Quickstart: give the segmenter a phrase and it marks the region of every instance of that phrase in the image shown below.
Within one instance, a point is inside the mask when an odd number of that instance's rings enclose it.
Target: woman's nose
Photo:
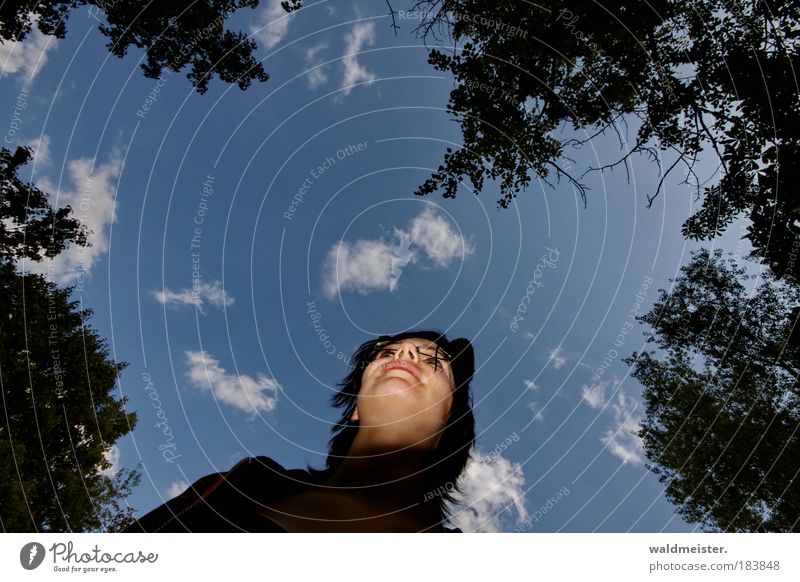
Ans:
[[[402,342],[396,352],[396,358],[401,356],[404,358],[415,362],[418,358],[418,354],[416,345],[411,342]]]

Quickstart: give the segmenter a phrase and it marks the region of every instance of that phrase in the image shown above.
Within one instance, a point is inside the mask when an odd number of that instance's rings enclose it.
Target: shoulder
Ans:
[[[258,507],[302,487],[311,482],[311,475],[303,469],[287,469],[271,458],[264,455],[242,459],[225,472],[208,474],[195,481],[181,494],[154,509],[135,521],[125,532],[234,531],[253,531],[262,524],[250,523]]]
[[[234,465],[225,475],[227,484],[256,501],[265,501],[271,498],[300,489],[313,484],[313,479],[310,473],[303,469],[287,469],[270,457],[264,456],[246,457]]]

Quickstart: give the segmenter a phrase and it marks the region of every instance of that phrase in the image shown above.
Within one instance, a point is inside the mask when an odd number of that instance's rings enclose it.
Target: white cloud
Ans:
[[[228,374],[214,357],[205,351],[186,351],[186,358],[189,369],[187,375],[194,387],[204,391],[211,391],[216,399],[254,416],[259,411],[268,412],[274,409],[276,405],[279,386],[278,382],[260,373],[255,379],[249,376]]]
[[[532,401],[527,405],[534,415],[534,420],[541,422],[543,422],[544,418],[541,406],[535,401]]]
[[[288,31],[289,21],[289,14],[281,6],[281,0],[267,0],[266,6],[256,17],[255,21],[250,27],[251,32],[264,46],[266,50],[271,49],[282,41],[285,37]]]
[[[364,45],[374,45],[375,29],[374,22],[357,23],[353,28],[345,37],[346,46],[344,51],[346,56],[343,57],[342,61],[344,69],[344,75],[341,87],[345,95],[349,93],[352,89],[354,84],[362,82],[366,82],[370,83],[377,79],[376,75],[365,68],[357,61],[357,55],[362,49]]]
[[[28,146],[33,150],[32,159],[39,167],[44,166],[48,166],[51,164],[50,149],[50,137],[44,133],[39,139],[33,139],[21,142],[21,145]]]
[[[305,51],[305,59],[306,63],[310,68],[306,71],[308,84],[311,89],[315,89],[327,81],[328,77],[322,67],[317,67],[321,62],[316,58],[320,52],[329,48],[329,43],[326,41],[322,41],[317,44],[310,47]]]
[[[305,53],[306,61],[311,62],[315,61],[317,56],[320,52],[329,48],[329,43],[323,40],[316,44],[306,49]]]
[[[410,228],[411,238],[416,245],[420,247],[435,264],[440,267],[445,267],[455,258],[470,255],[476,250],[472,244],[464,240],[445,217],[434,212],[431,208],[427,207],[423,212],[413,219]]]
[[[47,53],[56,47],[56,37],[42,34],[35,23],[38,19],[38,14],[33,19],[33,25],[29,34],[23,41],[10,41],[0,42],[0,77],[5,77],[22,71],[25,77],[24,84],[31,83],[47,62]]]
[[[92,232],[87,237],[92,246],[85,247],[70,245],[53,259],[44,259],[37,263],[28,261],[24,264],[26,271],[50,276],[58,284],[71,284],[86,274],[108,249],[107,230],[109,225],[116,220],[115,203],[116,184],[123,166],[122,155],[115,151],[107,163],[93,169],[93,162],[89,157],[69,161],[67,165],[72,185],[70,189],[58,189],[56,185],[46,179],[41,180],[36,185],[49,194],[51,205],[59,208],[69,205],[72,209],[72,217],[78,219],[83,227]]]
[[[359,240],[352,244],[346,241],[342,241],[330,249],[325,261],[323,291],[328,298],[336,297],[336,294],[348,289],[363,294],[378,290],[388,289],[392,288],[392,246],[381,240]]]
[[[324,72],[322,68],[312,68],[307,71],[307,81],[310,89],[316,89],[327,81],[328,77]]]
[[[548,361],[552,363],[555,369],[559,369],[565,365],[567,361],[566,357],[562,356],[561,346],[558,346],[552,350],[548,354]]]
[[[635,414],[638,405],[627,397],[621,389],[617,393],[617,401],[608,404],[614,416],[615,428],[607,430],[605,434],[601,437],[601,441],[607,446],[610,452],[619,458],[625,463],[642,464],[644,460],[639,453],[642,445],[641,439],[630,431],[638,431],[641,417]]]
[[[170,499],[176,497],[188,489],[189,485],[186,481],[182,480],[178,480],[170,484],[166,492],[166,496]]]
[[[605,390],[610,381],[602,382],[589,386],[583,385],[581,392],[582,399],[592,408],[601,408],[605,403]]]
[[[112,465],[99,473],[110,478],[114,476],[120,469],[121,451],[117,445],[112,445],[103,455],[106,461],[107,461]]]
[[[599,382],[588,387],[583,385],[581,392],[582,399],[591,407],[595,409],[606,407],[612,414],[614,418],[614,424],[600,438],[609,451],[625,463],[642,464],[643,459],[639,452],[642,445],[641,439],[631,431],[638,431],[642,417],[634,413],[638,406],[632,399],[625,395],[621,388],[616,390],[616,400],[606,400],[606,390],[610,387],[617,387],[619,383],[617,379]]]
[[[173,291],[165,287],[163,290],[156,290],[152,292],[155,299],[162,304],[175,307],[188,306],[195,306],[201,313],[206,314],[203,308],[205,304],[217,307],[229,306],[233,304],[234,300],[231,296],[227,294],[220,281],[215,280],[210,283],[203,282],[193,288],[186,288],[180,291]]]
[[[538,390],[539,386],[532,380],[527,379],[523,379],[523,381],[526,387],[526,389],[531,390]]]
[[[438,269],[446,267],[454,257],[470,255],[475,248],[463,240],[444,218],[427,209],[411,220],[410,230],[395,228],[390,239],[360,239],[353,243],[341,241],[330,248],[323,262],[323,292],[330,299],[342,291],[351,290],[364,294],[384,290],[392,291],[396,288],[399,278],[408,264],[417,262],[418,256],[411,247],[417,245]]]
[[[504,513],[514,515],[517,522],[523,522],[528,516],[523,488],[525,480],[520,463],[513,463],[499,454],[488,453],[476,449],[476,458],[481,460],[471,460],[459,480],[459,485],[464,494],[465,501],[453,507],[453,524],[465,532],[502,532],[500,515]]]

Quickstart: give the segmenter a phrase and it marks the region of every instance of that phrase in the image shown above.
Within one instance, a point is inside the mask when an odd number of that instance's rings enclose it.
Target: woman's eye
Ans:
[[[430,358],[425,361],[429,364],[433,365],[436,370],[438,370],[442,368],[441,364],[438,359],[434,358]]]

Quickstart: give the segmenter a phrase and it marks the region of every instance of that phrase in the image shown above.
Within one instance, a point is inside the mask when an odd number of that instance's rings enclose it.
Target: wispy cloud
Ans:
[[[566,357],[564,357],[562,353],[561,346],[557,346],[548,353],[548,361],[552,364],[555,369],[559,369],[565,365],[567,361]]]
[[[56,37],[42,34],[35,23],[38,19],[38,14],[32,19],[34,24],[25,40],[21,41],[10,41],[0,42],[0,78],[22,72],[25,78],[23,83],[28,84],[32,82],[47,62],[47,53],[56,47]]]
[[[462,237],[453,227],[450,221],[427,206],[424,211],[412,220],[410,227],[410,236],[415,245],[421,248],[437,267],[446,267],[454,259],[472,254],[476,250],[473,244]]]
[[[266,5],[256,16],[254,21],[250,27],[250,31],[261,43],[266,50],[272,49],[284,39],[288,31],[290,16],[281,6],[281,0],[267,0]]]
[[[186,359],[188,367],[187,375],[192,385],[200,390],[212,392],[215,398],[222,402],[249,414],[254,415],[259,411],[268,412],[274,409],[277,403],[278,392],[280,387],[277,381],[260,374],[255,378],[245,375],[228,374],[215,358],[207,352],[202,351],[186,351]]]
[[[186,288],[179,291],[173,291],[165,287],[163,290],[154,290],[152,293],[155,299],[161,304],[174,307],[191,306],[196,307],[201,313],[205,314],[203,307],[207,304],[216,307],[231,306],[234,302],[234,298],[227,294],[220,281],[215,280],[211,282],[203,282],[192,288]]]
[[[322,66],[318,67],[321,61],[318,57],[319,53],[329,48],[329,43],[326,41],[322,41],[310,47],[305,52],[305,61],[307,66],[310,67],[306,72],[308,85],[312,89],[316,89],[327,81],[328,77]]]
[[[60,189],[45,177],[37,182],[37,186],[49,194],[51,204],[55,207],[72,206],[72,216],[80,221],[82,226],[90,231],[87,237],[92,246],[84,247],[73,245],[69,246],[53,259],[44,259],[38,263],[27,261],[25,271],[50,275],[54,281],[60,284],[70,284],[84,276],[106,252],[108,248],[107,231],[110,224],[116,220],[115,202],[116,184],[123,167],[123,154],[115,149],[107,163],[93,168],[95,162],[90,158],[84,158],[68,161],[67,166],[70,177],[71,187]]]
[[[638,431],[642,416],[636,413],[638,404],[624,393],[622,389],[618,386],[619,382],[615,379],[595,383],[589,386],[582,386],[581,397],[586,404],[595,409],[606,408],[613,416],[613,425],[600,438],[609,451],[625,463],[640,464],[644,462],[640,452],[642,444],[641,439],[632,431]],[[606,400],[606,392],[610,387],[612,391],[616,388],[616,397],[611,400]]]
[[[103,455],[105,460],[112,465],[99,473],[110,478],[120,471],[120,467],[121,451],[117,445],[112,445]]]
[[[523,382],[528,390],[538,390],[539,386],[532,380],[527,379],[523,379]]]
[[[465,532],[502,532],[501,514],[511,515],[516,522],[521,522],[526,519],[528,514],[523,489],[525,478],[520,464],[512,462],[501,455],[494,456],[490,453],[477,449],[475,455],[478,460],[471,460],[460,479],[459,484],[464,494],[464,502],[454,507],[453,523]]]
[[[395,228],[388,241],[384,238],[361,240],[354,242],[340,241],[329,249],[323,263],[323,292],[329,299],[348,289],[363,294],[385,290],[393,291],[396,287],[400,276],[408,264],[417,263],[419,256],[412,246],[422,250],[421,254],[432,262],[434,268],[446,268],[455,257],[464,257],[474,252],[474,245],[464,240],[448,221],[434,212],[427,209],[411,220],[408,230]]]
[[[392,247],[386,242],[381,240],[359,240],[354,243],[341,241],[330,249],[324,263],[323,272],[324,281],[323,290],[326,296],[330,299],[345,290],[351,290],[363,294],[391,288]]]
[[[582,399],[592,408],[601,408],[605,403],[605,388],[612,382],[608,381],[601,382],[595,383],[588,386],[584,385],[581,390]]]
[[[175,497],[179,495],[185,491],[189,487],[189,483],[183,480],[179,480],[170,484],[166,492],[166,496],[170,499]]]
[[[375,37],[375,26],[373,21],[355,24],[345,37],[345,41],[346,45],[344,51],[345,55],[342,60],[344,71],[343,81],[341,87],[345,95],[349,93],[352,89],[354,84],[362,82],[370,83],[377,79],[376,75],[369,71],[358,62],[357,56],[365,45],[373,45]]]
[[[638,431],[641,418],[636,412],[638,405],[620,389],[617,393],[616,401],[609,404],[614,417],[614,427],[610,429],[601,437],[601,441],[608,447],[609,451],[623,461],[623,463],[642,464],[644,460],[640,454],[643,441],[632,431]]]
[[[541,407],[539,403],[535,401],[531,401],[527,406],[532,412],[534,416],[534,420],[540,422],[544,422],[544,416]]]

